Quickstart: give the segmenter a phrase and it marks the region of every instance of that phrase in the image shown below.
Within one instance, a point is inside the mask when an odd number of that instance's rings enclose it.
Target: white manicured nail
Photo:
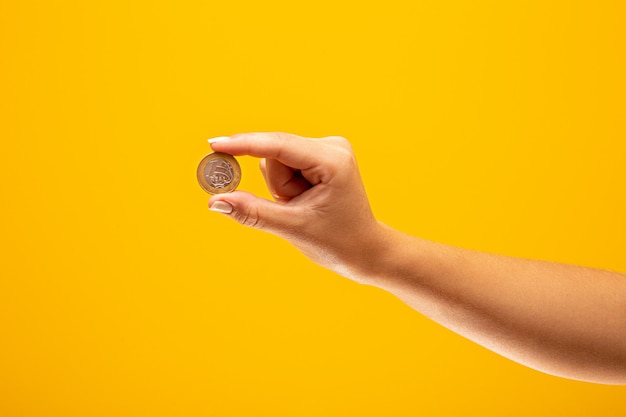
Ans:
[[[232,213],[233,210],[233,206],[227,202],[223,201],[215,201],[209,208],[209,210],[214,211],[220,213],[228,214]]]
[[[226,136],[220,136],[222,137],[217,137],[208,139],[209,144],[212,144],[230,139],[230,137]]]

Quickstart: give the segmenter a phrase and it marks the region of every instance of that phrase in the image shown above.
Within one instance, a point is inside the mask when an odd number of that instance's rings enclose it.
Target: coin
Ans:
[[[219,152],[215,152],[205,156],[198,165],[197,174],[197,178],[200,185],[203,190],[210,194],[217,194],[231,192],[238,186],[241,178],[241,169],[237,161],[232,155]]]

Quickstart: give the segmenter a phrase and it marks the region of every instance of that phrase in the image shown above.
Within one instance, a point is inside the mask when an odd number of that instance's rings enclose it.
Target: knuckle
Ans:
[[[332,164],[335,169],[340,170],[350,170],[354,169],[357,165],[356,158],[354,154],[351,149],[341,148],[337,148],[334,152],[332,158]]]
[[[354,151],[349,141],[345,138],[341,136],[331,136],[326,138],[333,148],[332,157],[335,161],[340,164],[353,163],[355,159]]]
[[[326,139],[328,139],[335,143],[339,147],[347,150],[352,151],[352,147],[350,142],[345,137],[341,136],[330,136]]]
[[[285,146],[287,142],[291,141],[294,137],[294,135],[282,132],[271,132],[270,135],[273,140],[276,141],[282,145],[280,146]]]
[[[233,216],[237,222],[245,226],[252,228],[261,228],[262,225],[258,214],[258,210],[253,207],[251,208],[236,210]]]
[[[280,140],[287,140],[289,135],[283,132],[272,132],[271,134],[273,135],[275,139]]]

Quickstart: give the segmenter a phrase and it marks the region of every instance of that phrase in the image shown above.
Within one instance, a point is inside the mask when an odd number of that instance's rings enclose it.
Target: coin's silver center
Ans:
[[[224,188],[232,182],[234,178],[234,172],[233,168],[229,162],[221,158],[217,158],[210,161],[204,168],[204,174],[207,181],[210,186],[217,189]]]

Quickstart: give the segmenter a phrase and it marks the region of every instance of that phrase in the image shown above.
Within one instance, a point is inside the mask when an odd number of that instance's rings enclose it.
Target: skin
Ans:
[[[274,202],[241,191],[213,196],[209,202],[210,209],[228,216],[244,225],[273,233],[289,241],[313,261],[359,283],[376,286],[392,293],[416,310],[453,331],[493,351],[520,363],[549,374],[579,380],[609,384],[626,384],[626,275],[607,271],[549,262],[513,258],[464,249],[425,240],[396,231],[377,221],[372,212],[361,180],[354,154],[347,140],[338,136],[313,139],[282,133],[247,133],[212,141],[211,146],[216,151],[262,158],[261,168]]]

